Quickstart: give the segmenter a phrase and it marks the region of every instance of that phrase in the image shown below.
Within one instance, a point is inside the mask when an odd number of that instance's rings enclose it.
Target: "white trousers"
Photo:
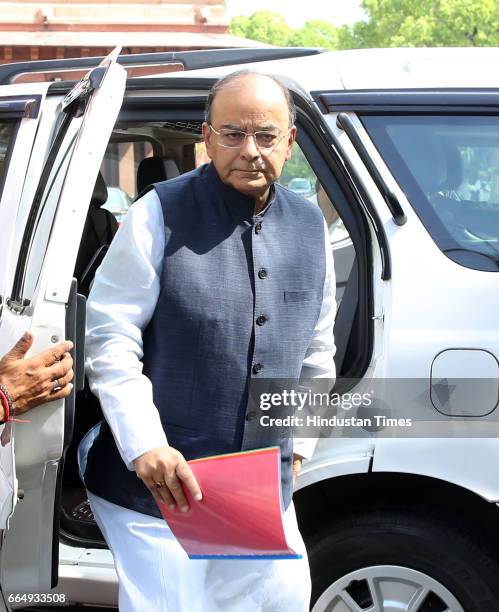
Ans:
[[[289,545],[298,553],[303,555],[303,559],[277,560],[190,560],[173,535],[166,521],[118,506],[88,492],[89,500],[97,522],[113,555],[119,581],[119,612],[305,612],[309,610],[311,587],[310,574],[306,550],[297,525],[295,510],[292,501],[284,516],[284,526]]]

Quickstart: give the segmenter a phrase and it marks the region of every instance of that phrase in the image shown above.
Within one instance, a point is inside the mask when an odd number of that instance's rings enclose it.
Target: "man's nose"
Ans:
[[[240,150],[241,156],[245,159],[250,159],[252,160],[260,156],[260,151],[256,145],[255,136],[252,134],[247,135]]]

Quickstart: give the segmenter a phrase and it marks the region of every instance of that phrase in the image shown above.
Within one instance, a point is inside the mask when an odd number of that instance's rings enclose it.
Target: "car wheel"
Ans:
[[[350,516],[330,523],[307,540],[313,587],[312,596],[312,612],[320,612],[470,612],[499,611],[499,567],[493,556],[477,542],[477,538],[458,526],[431,515],[400,510],[352,512]]]

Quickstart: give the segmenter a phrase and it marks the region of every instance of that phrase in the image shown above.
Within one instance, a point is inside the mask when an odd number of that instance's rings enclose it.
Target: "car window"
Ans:
[[[285,165],[279,181],[284,186],[311,201],[319,205],[328,225],[331,243],[332,245],[350,237],[337,211],[304,155],[298,143],[296,141],[293,146],[292,157]]]
[[[338,213],[325,188],[320,182],[306,158],[299,144],[295,142],[293,146],[292,157],[285,165],[279,181],[284,186],[319,206],[327,223],[330,243],[333,253],[336,282],[336,301],[339,306],[355,259],[355,250],[347,229]]]
[[[363,116],[362,120],[368,132],[425,226],[443,252],[453,260],[467,267],[491,271],[499,271],[499,116]]]
[[[0,193],[3,186],[5,171],[6,173],[9,152],[14,138],[15,128],[16,124],[12,121],[7,122],[0,122]]]
[[[136,139],[132,141],[112,142],[108,144],[101,168],[101,172],[107,188],[107,201],[101,206],[112,213],[116,218],[118,222],[122,222],[130,206],[138,191],[137,184],[137,172],[141,160],[153,156],[153,147],[149,141]]]

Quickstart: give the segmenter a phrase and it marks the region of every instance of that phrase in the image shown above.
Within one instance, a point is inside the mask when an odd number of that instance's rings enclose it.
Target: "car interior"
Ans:
[[[129,204],[153,183],[173,178],[209,161],[204,148],[201,133],[201,121],[187,121],[117,122],[111,138],[93,192],[76,263],[75,274],[78,284],[78,293],[88,296],[95,273],[110,245]],[[65,453],[60,512],[60,537],[68,544],[98,548],[106,545],[90,509],[84,488],[78,474],[77,459],[77,448],[86,432],[103,418],[98,399],[93,395],[85,381],[85,388],[76,394],[74,425],[72,441]],[[330,245],[334,252],[337,287],[338,325],[336,365],[339,377],[349,367],[349,346],[356,342],[354,324],[359,298],[356,252],[346,228],[339,241]],[[313,190],[308,197],[322,208],[326,220],[339,218],[329,198],[319,198]],[[312,178],[310,184],[320,190],[320,184],[304,156],[307,171]],[[288,176],[284,182],[287,186],[293,177]]]
[[[365,123],[392,167],[392,171],[407,194],[420,218],[443,251],[451,258],[464,265],[490,271],[497,270],[499,223],[498,207],[499,193],[497,175],[497,129],[495,125],[477,117],[457,117],[430,118],[426,126],[416,123],[410,116],[392,120],[393,125],[385,118],[364,118]]]

